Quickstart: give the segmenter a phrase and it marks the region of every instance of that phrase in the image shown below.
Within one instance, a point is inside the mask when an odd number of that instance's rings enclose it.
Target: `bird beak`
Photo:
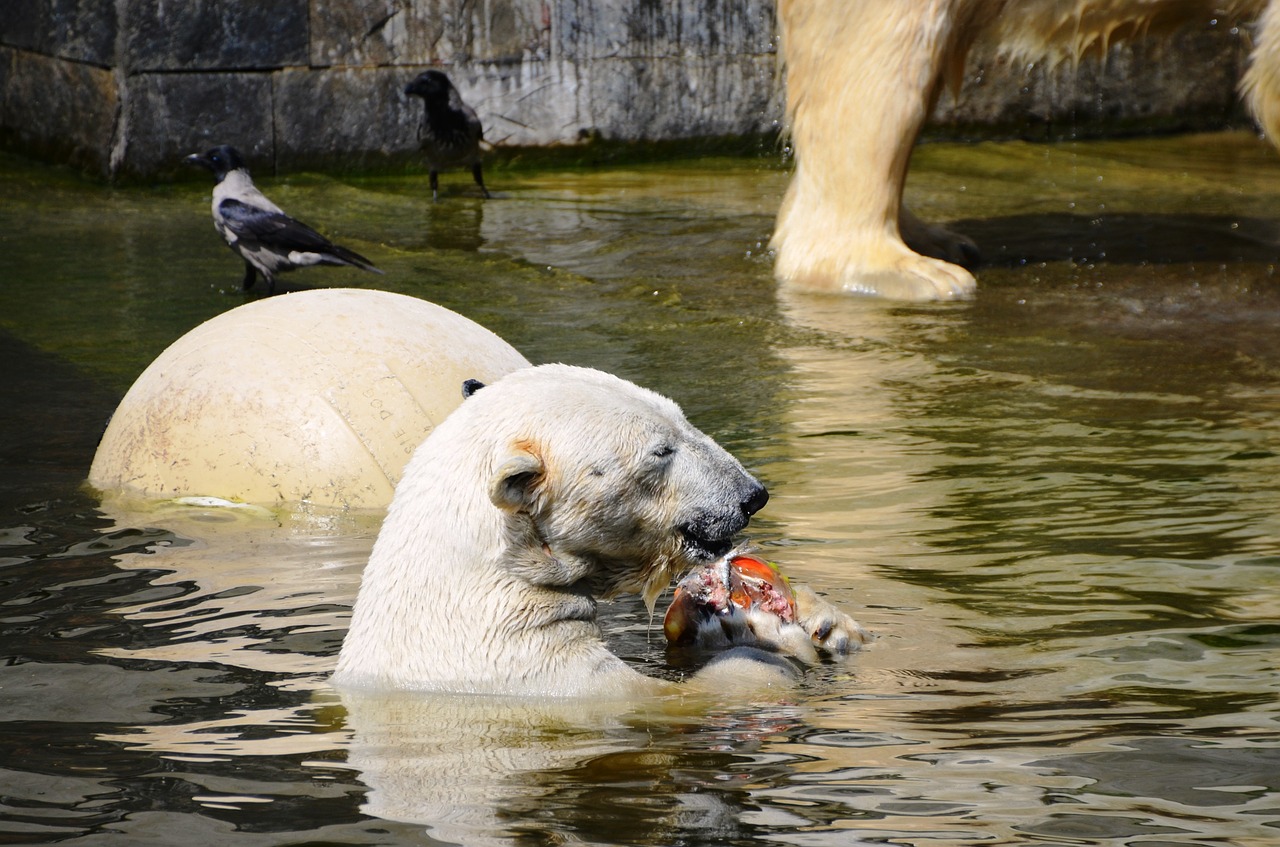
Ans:
[[[187,164],[205,167],[209,167],[209,162],[200,154],[191,154],[186,156],[183,161]]]

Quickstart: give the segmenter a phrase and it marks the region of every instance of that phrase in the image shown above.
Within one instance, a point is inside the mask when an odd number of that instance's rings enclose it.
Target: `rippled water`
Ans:
[[[1280,162],[1261,142],[1239,134],[1050,146],[1007,144],[924,147],[908,193],[926,215],[954,220],[981,241],[988,258],[974,303],[912,307],[778,293],[763,250],[786,175],[765,161],[725,160],[566,172],[494,171],[494,200],[479,201],[457,177],[434,207],[420,179],[262,179],[278,203],[376,260],[385,278],[318,269],[293,275],[286,286],[375,285],[441,302],[495,329],[533,359],[600,366],[669,394],[768,483],[774,496],[751,530],[770,557],[850,610],[879,637],[864,655],[816,670],[790,698],[707,709],[679,703],[564,704],[440,697],[342,702],[326,685],[377,521],[353,516],[267,526],[248,517],[169,509],[150,514],[106,514],[81,486],[100,429],[129,382],[166,344],[201,321],[240,303],[238,261],[215,240],[204,184],[107,190],[9,158],[0,166],[0,766],[0,844],[291,844],[1006,844],[1260,845],[1280,843],[1280,282]],[[677,676],[642,605],[629,599],[604,610],[614,649],[650,673]]]

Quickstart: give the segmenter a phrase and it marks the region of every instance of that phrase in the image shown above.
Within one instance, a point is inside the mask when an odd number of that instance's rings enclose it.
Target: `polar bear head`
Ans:
[[[593,594],[601,597],[640,589],[650,602],[679,569],[726,554],[734,537],[767,501],[768,493],[729,453],[689,423],[677,405],[665,397],[603,372],[553,364],[517,372],[465,401],[468,411],[493,428],[496,452],[488,493],[494,505],[517,520],[518,531],[531,532],[541,550],[553,556],[566,567],[561,579],[588,579]]]
[[[619,378],[591,369],[549,364],[516,371],[485,387],[467,384],[463,404],[430,433],[406,467],[367,567],[334,679],[340,684],[366,687],[551,694],[598,690],[605,676],[628,688],[641,676],[606,651],[596,618],[596,599],[638,590],[651,606],[676,573],[725,554],[752,514],[765,505],[768,493],[733,457],[690,424],[674,402]]]

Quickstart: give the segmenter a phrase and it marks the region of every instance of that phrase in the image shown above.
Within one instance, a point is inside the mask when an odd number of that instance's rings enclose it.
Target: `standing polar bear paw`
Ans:
[[[970,298],[976,293],[977,283],[974,275],[959,265],[915,253],[902,244],[898,244],[897,249],[882,251],[879,255],[836,270],[819,267],[808,267],[795,270],[778,270],[778,277],[783,283],[802,291],[841,293],[910,302],[950,301]]]
[[[917,302],[964,299],[974,296],[978,283],[971,273],[959,265],[915,253],[904,246],[902,253],[883,265],[864,265],[848,269],[841,274],[838,284],[840,289],[848,293],[882,297],[886,299]]]
[[[845,292],[916,302],[963,299],[973,296],[978,283],[971,272],[950,258],[976,262],[978,248],[970,241],[966,247],[961,238],[943,227],[926,224],[902,209],[903,220],[907,225],[902,233],[907,242],[879,234],[865,240],[855,253],[857,260],[845,265],[838,283]]]
[[[977,281],[971,272],[957,263],[917,252],[901,239],[879,229],[871,230],[828,228],[811,232],[794,225],[777,230],[771,243],[776,251],[775,273],[782,283],[800,290],[861,295],[911,302],[956,300],[971,297],[976,291]],[[941,227],[929,226],[918,222],[909,231],[921,246],[966,263],[976,262],[977,248],[973,243]]]

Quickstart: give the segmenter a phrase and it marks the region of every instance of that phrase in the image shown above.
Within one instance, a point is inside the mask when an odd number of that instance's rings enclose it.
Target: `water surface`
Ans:
[[[422,179],[300,176],[259,180],[277,203],[380,264],[385,277],[319,268],[284,277],[284,290],[330,285],[376,286],[441,302],[497,331],[532,359],[602,367],[668,394],[768,484],[774,497],[750,531],[771,558],[851,611],[879,637],[862,656],[816,669],[791,696],[752,704],[539,704],[443,697],[343,702],[326,686],[377,520],[355,516],[266,524],[246,517],[171,508],[146,515],[105,512],[81,483],[112,406],[147,363],[187,329],[242,302],[240,264],[212,232],[205,183],[111,190],[15,159],[0,160],[0,593],[0,844],[297,844],[1007,844],[1260,845],[1280,842],[1280,332],[1280,161],[1249,135],[1219,135],[1058,145],[925,146],[907,191],[918,210],[969,231],[988,256],[972,303],[907,306],[777,292],[766,245],[787,174],[770,161],[725,159],[565,172],[494,171],[487,203],[457,174],[434,205]],[[614,650],[648,673],[678,677],[643,606],[632,598],[604,608]],[[262,368],[297,369],[306,363],[264,360]]]

